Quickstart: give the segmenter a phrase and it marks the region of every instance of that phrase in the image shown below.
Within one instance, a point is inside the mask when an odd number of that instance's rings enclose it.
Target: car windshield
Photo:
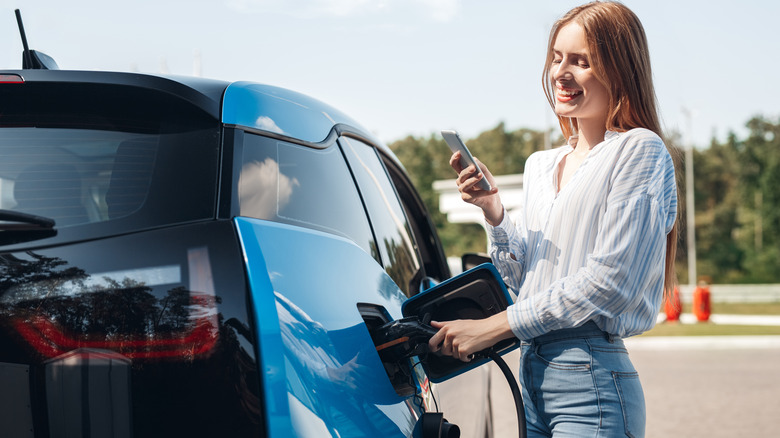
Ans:
[[[116,221],[120,228],[141,228],[212,217],[216,184],[219,131],[219,123],[197,109],[168,96],[121,86],[56,84],[25,84],[0,87],[0,210],[9,212],[1,224],[15,223],[14,212],[52,219],[57,230]],[[9,243],[0,236],[0,244]]]

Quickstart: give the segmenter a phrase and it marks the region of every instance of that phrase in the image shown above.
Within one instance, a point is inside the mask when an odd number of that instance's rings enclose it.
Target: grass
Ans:
[[[709,322],[690,324],[685,324],[677,322],[658,323],[655,328],[640,336],[728,336],[741,335],[745,336],[754,335],[780,335],[780,326],[723,325]],[[780,315],[780,301],[771,303],[712,303],[711,308],[713,314],[767,315]],[[691,313],[690,303],[683,305],[683,313]]]
[[[780,302],[773,302],[769,303],[712,303],[711,307],[713,313],[724,314],[761,315],[780,315]],[[683,305],[683,311],[686,312],[686,311],[690,312],[690,305]]]

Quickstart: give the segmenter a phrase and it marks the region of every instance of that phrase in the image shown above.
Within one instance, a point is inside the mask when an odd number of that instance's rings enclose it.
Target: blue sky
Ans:
[[[20,68],[22,47],[12,10],[21,8],[30,47],[51,55],[63,69],[130,71],[202,76],[219,79],[256,81],[294,89],[330,103],[355,118],[386,143],[409,135],[426,136],[444,129],[458,129],[467,139],[503,121],[509,129],[524,127],[542,129],[555,123],[541,89],[541,70],[550,25],[579,1],[465,0],[196,0],[186,1],[0,0],[0,68]],[[753,115],[780,118],[780,88],[772,83],[780,70],[775,27],[780,11],[780,2],[748,1],[625,0],[643,22],[648,35],[658,98],[665,127],[689,135],[697,146],[706,146],[713,135],[722,140],[730,130],[744,137],[744,123]]]

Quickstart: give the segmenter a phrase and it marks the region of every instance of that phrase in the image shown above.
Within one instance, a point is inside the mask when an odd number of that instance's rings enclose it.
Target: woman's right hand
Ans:
[[[485,165],[475,158],[475,161],[482,171],[482,175],[478,174],[474,165],[462,168],[460,164],[461,152],[455,152],[451,157],[449,163],[458,174],[456,181],[463,200],[482,209],[486,219],[493,226],[500,224],[503,219],[503,208],[495,181],[492,175]],[[480,188],[476,185],[484,176],[491,185],[492,189],[487,191]]]

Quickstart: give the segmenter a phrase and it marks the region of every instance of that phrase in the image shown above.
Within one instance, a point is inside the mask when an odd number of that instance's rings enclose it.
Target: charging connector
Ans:
[[[429,351],[427,344],[431,337],[436,334],[437,330],[430,326],[421,322],[419,318],[415,317],[409,317],[389,322],[370,331],[370,333],[380,357],[385,362],[392,362],[428,353]]]
[[[392,363],[399,363],[403,360],[414,356],[423,355],[429,352],[428,341],[438,330],[421,321],[419,317],[408,317],[386,323],[374,329],[370,333],[380,357],[385,364]],[[492,348],[472,354],[470,359],[479,359],[486,358],[492,360],[497,364],[504,375],[510,387],[514,399],[517,416],[519,437],[524,438],[526,434],[526,423],[521,392],[510,369],[500,356]]]

